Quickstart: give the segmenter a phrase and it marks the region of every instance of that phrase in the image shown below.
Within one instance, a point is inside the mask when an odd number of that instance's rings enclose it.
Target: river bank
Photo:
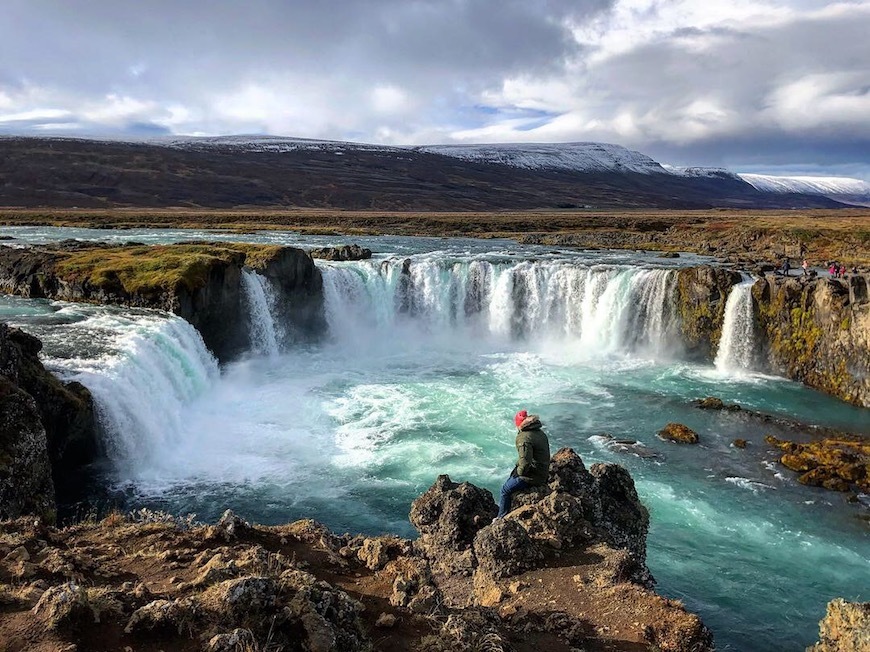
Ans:
[[[786,255],[799,262],[805,256],[817,267],[833,260],[870,269],[870,211],[864,209],[780,211],[704,210],[568,210],[464,212],[348,211],[305,209],[237,209],[231,210],[201,209],[42,209],[6,209],[0,209],[0,226],[52,226],[109,229],[153,228],[220,229],[241,232],[256,230],[289,230],[308,235],[384,235],[438,237],[510,238],[521,243],[563,247],[685,251],[750,262],[780,263]]]

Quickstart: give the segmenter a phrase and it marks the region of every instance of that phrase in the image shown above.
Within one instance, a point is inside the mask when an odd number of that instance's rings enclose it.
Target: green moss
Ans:
[[[849,330],[851,323],[850,317],[846,315],[842,320],[840,324],[840,329],[843,330]]]
[[[144,246],[91,249],[70,253],[58,262],[56,270],[59,276],[68,281],[85,282],[96,287],[110,291],[123,289],[127,294],[144,293],[181,288],[192,290],[204,286],[211,268],[225,265],[235,261],[244,262],[256,268],[263,265],[281,249],[280,246],[234,244],[191,244]]]

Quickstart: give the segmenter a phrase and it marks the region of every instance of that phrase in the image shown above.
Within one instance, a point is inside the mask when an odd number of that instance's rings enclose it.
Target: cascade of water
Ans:
[[[750,279],[743,281],[732,288],[726,303],[722,332],[714,364],[718,370],[725,372],[744,371],[752,370],[754,366],[756,345],[755,330],[755,321],[753,311],[753,300],[751,291],[755,280]]]
[[[66,378],[80,381],[91,391],[104,437],[105,452],[118,468],[132,467],[154,455],[161,455],[171,448],[173,439],[182,431],[183,408],[214,384],[219,374],[217,362],[205,346],[197,330],[181,318],[158,316],[128,316],[110,314],[93,317],[69,327],[89,331],[96,329],[112,334],[112,351],[96,359],[51,360],[52,366],[62,372],[67,369]]]
[[[413,261],[409,266],[399,261],[367,261],[346,265],[326,265],[322,266],[327,318],[332,335],[339,339],[356,337],[360,328],[390,329],[400,322],[412,323],[431,332],[458,330],[495,338],[544,340],[555,338],[573,341],[578,349],[592,355],[623,350],[641,351],[660,356],[672,351],[677,320],[674,310],[675,274],[670,270],[604,266],[585,267],[564,261],[526,261],[515,263],[475,260],[458,262],[431,257]]]
[[[279,330],[273,317],[273,313],[277,300],[268,279],[253,271],[245,269],[242,272],[242,282],[250,320],[250,335],[252,351],[259,354],[273,356],[279,354]]]

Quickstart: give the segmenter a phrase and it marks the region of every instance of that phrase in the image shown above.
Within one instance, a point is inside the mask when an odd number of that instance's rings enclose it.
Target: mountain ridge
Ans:
[[[282,206],[286,207],[391,210],[488,210],[558,208],[835,208],[845,204],[821,195],[762,191],[732,172],[718,170],[686,172],[664,166],[644,154],[617,145],[598,143],[399,146],[268,136],[176,137],[134,141],[101,140],[63,137],[6,137],[0,138],[0,205],[27,207],[199,207]]]

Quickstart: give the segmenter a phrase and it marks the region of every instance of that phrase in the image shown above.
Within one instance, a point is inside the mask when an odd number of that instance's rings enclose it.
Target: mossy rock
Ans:
[[[697,433],[687,426],[677,423],[668,423],[658,434],[660,438],[678,443],[696,444],[700,441]]]

